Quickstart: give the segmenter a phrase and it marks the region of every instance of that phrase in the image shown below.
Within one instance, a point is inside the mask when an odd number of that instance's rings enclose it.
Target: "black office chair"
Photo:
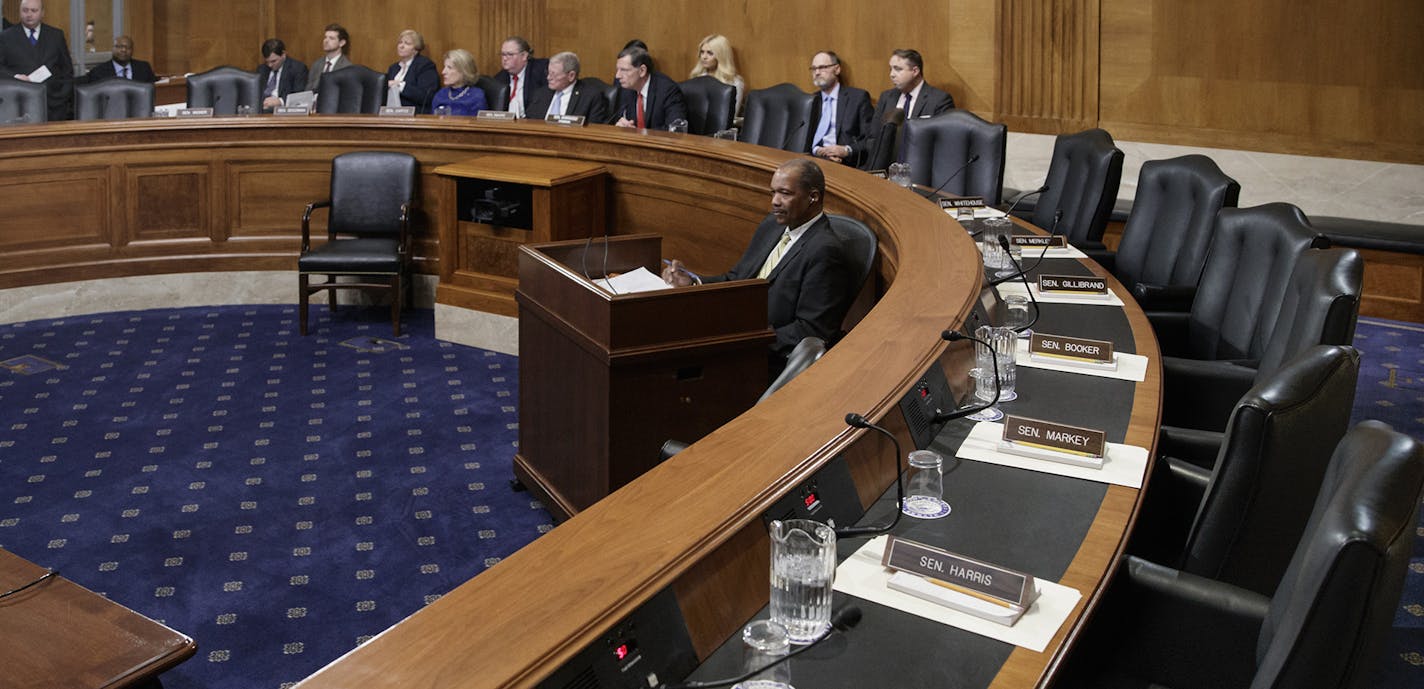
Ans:
[[[35,124],[46,122],[48,115],[47,87],[42,83],[33,83],[10,79],[0,80],[0,124],[30,123]]]
[[[1163,160],[1149,161],[1142,166],[1131,212],[1124,227],[1121,242],[1116,253],[1089,251],[1089,255],[1111,271],[1128,288],[1145,311],[1189,311],[1213,235],[1217,212],[1224,207],[1236,207],[1241,185],[1222,172],[1210,158],[1199,154]]]
[[[211,107],[216,115],[235,115],[239,106],[245,105],[250,107],[254,113],[260,111],[262,86],[256,73],[229,66],[223,66],[198,74],[190,75],[187,79],[187,106],[191,108]]]
[[[316,111],[321,114],[376,114],[385,102],[388,91],[386,75],[361,65],[353,65],[323,75],[319,83]]]
[[[508,111],[510,88],[509,83],[503,83],[486,75],[481,75],[476,82],[476,86],[483,91],[486,99],[487,109],[497,111]]]
[[[1103,250],[1101,239],[1116,199],[1120,182],[1123,155],[1107,132],[1101,129],[1091,129],[1079,133],[1057,137],[1045,184],[1049,187],[1039,198],[1031,216],[1032,223],[1042,228],[1051,229],[1058,211],[1063,212],[1057,229],[1069,242],[1083,250]]]
[[[999,205],[1001,198],[1006,151],[1007,125],[989,123],[967,110],[953,109],[932,118],[905,122],[903,140],[906,161],[910,166],[913,183],[937,188],[958,173],[943,190],[948,193],[963,196],[980,196],[990,205]],[[976,154],[980,159],[966,167],[966,162]]]
[[[400,336],[400,313],[405,294],[404,283],[409,271],[410,215],[415,196],[419,165],[412,155],[393,152],[352,152],[333,158],[329,199],[308,204],[302,220],[302,237],[299,273],[300,333],[307,335],[309,295],[322,290],[328,291],[329,307],[335,311],[337,289],[353,289],[387,291],[391,292],[391,317],[395,336]],[[313,249],[310,239],[310,218],[316,208],[328,208],[327,242]],[[326,282],[313,285],[309,281],[312,275],[327,275]],[[338,276],[357,276],[359,282],[337,282]]]
[[[878,238],[874,231],[857,219],[841,215],[827,214],[831,229],[837,236],[843,248],[845,257],[853,272],[850,284],[853,295],[859,295],[873,270],[878,251]],[[837,335],[836,342],[845,335],[843,331]]]
[[[816,96],[802,91],[792,84],[784,83],[764,89],[751,90],[748,95],[744,123],[738,140],[799,153],[807,152],[812,133],[809,127]]]
[[[859,169],[870,171],[884,171],[896,159],[896,152],[900,150],[905,119],[903,110],[896,108],[890,110],[881,122],[872,123],[873,128],[878,128],[876,135],[867,142],[867,150],[857,151],[856,155],[860,158]]]
[[[1417,441],[1378,422],[1365,422],[1351,429],[1334,452],[1305,530],[1272,597],[1129,556],[1125,559],[1103,602],[1055,678],[1054,686],[1067,689],[1087,688],[1303,688],[1362,689],[1369,687],[1378,653],[1391,625],[1410,558],[1424,479],[1424,450]]]
[[[725,84],[710,76],[702,76],[679,83],[688,111],[689,134],[710,135],[731,127],[736,104],[736,90],[734,86]]]
[[[155,90],[154,84],[116,78],[90,84],[76,84],[75,92],[76,120],[111,120],[152,116]]]
[[[1157,447],[1162,456],[1154,466],[1154,475],[1128,552],[1269,596],[1279,583],[1307,521],[1334,447],[1346,432],[1352,411],[1359,368],[1359,353],[1351,347],[1318,344],[1259,380],[1235,407],[1224,433],[1164,429]]]
[[[619,95],[620,87],[617,83],[610,84],[595,77],[584,77],[579,80],[582,89],[594,89],[594,92],[602,94],[606,102],[606,112],[610,114],[609,123],[615,122],[618,116],[620,99]]]

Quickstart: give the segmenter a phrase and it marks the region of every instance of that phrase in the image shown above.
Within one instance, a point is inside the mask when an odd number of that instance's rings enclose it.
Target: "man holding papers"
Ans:
[[[20,23],[0,32],[0,77],[46,83],[48,119],[52,121],[70,119],[73,70],[64,32],[43,22],[43,0],[20,0]]]

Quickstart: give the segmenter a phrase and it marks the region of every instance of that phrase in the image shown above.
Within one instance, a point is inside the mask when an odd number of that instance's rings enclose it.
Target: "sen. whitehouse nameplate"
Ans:
[[[378,112],[378,116],[385,117],[412,117],[416,114],[416,110],[414,106],[382,106]]]
[[[1080,366],[1097,370],[1117,370],[1117,365],[1112,343],[1108,341],[1062,336],[1035,332],[1030,336],[1029,347],[1030,357],[1035,360],[1046,361],[1067,365]]]
[[[982,208],[986,206],[984,198],[975,196],[977,197],[943,198],[938,199],[940,208],[947,211],[958,209],[971,209]]]
[[[586,116],[577,115],[560,115],[548,114],[543,120],[548,123],[566,126],[576,126],[581,127],[585,125]]]
[[[1086,297],[1091,298],[1109,298],[1106,279],[1099,277],[1092,277],[1061,275],[1040,275],[1038,279],[1038,287],[1041,293],[1055,294]]]
[[[886,583],[889,588],[984,619],[1011,626],[1025,613],[1039,595],[1032,576],[953,553],[942,549],[890,535],[881,560],[882,566],[897,571]]]
[[[998,449],[1002,452],[1028,457],[1092,468],[1102,468],[1106,449],[1105,431],[1097,430],[1010,415],[1003,420],[1003,435]]]
[[[311,114],[310,108],[306,106],[279,106],[274,109],[273,114],[277,116],[307,116]]]
[[[210,118],[214,116],[214,109],[211,107],[203,107],[201,108],[182,108],[177,111],[177,118]]]
[[[1030,235],[1015,235],[1010,238],[1012,244],[1026,248],[1033,247],[1066,248],[1066,236],[1055,234],[1046,236]]]
[[[494,120],[506,121],[518,119],[513,112],[491,110],[486,109],[480,111],[476,114],[476,118],[482,120]]]

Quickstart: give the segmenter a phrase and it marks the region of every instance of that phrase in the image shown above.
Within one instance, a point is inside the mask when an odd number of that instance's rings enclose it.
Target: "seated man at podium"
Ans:
[[[851,270],[840,241],[832,231],[823,210],[825,183],[821,168],[809,158],[798,158],[782,164],[771,178],[771,213],[758,227],[747,249],[732,270],[718,275],[696,276],[687,271],[680,260],[671,260],[662,272],[663,280],[675,286],[758,278],[769,280],[768,318],[777,338],[772,346],[772,377],[784,367],[787,355],[804,337],[813,336],[833,341],[854,298]]]

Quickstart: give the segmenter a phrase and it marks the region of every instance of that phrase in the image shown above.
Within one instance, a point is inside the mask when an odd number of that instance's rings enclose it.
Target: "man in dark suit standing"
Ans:
[[[501,47],[501,62],[502,70],[494,76],[495,80],[504,85],[510,86],[510,102],[507,109],[521,118],[525,117],[531,103],[533,93],[546,84],[549,60],[545,59],[532,58],[532,48],[524,38],[517,36],[511,36],[504,41]]]
[[[143,83],[153,83],[157,81],[157,76],[148,62],[132,58],[134,43],[131,37],[124,35],[115,38],[113,46],[111,61],[97,65],[88,72],[86,78],[89,83],[94,83],[108,79],[121,78]]]
[[[839,163],[850,164],[856,152],[853,146],[869,133],[872,111],[869,95],[865,90],[842,85],[839,80],[841,69],[839,56],[831,51],[822,51],[813,56],[811,67],[813,83],[820,92],[814,107],[812,119],[813,135],[811,150],[813,155]]]
[[[29,75],[41,67],[47,68],[50,74],[46,81],[48,117],[50,121],[70,119],[71,103],[70,97],[74,73],[64,33],[55,27],[43,23],[43,0],[20,0],[20,24],[0,32],[0,77],[31,81]]]
[[[607,107],[603,94],[595,90],[583,90],[578,82],[580,74],[580,63],[577,55],[571,52],[561,52],[550,57],[547,72],[547,85],[534,92],[526,115],[532,119],[543,119],[546,115],[573,116],[583,116],[588,123],[605,123],[607,119]]]
[[[263,88],[262,111],[269,112],[283,104],[286,95],[304,90],[309,77],[306,65],[287,55],[284,42],[277,38],[268,38],[261,47],[264,64],[258,67],[257,72]]]
[[[620,106],[615,125],[622,127],[664,129],[672,122],[678,120],[686,121],[688,116],[684,98],[677,84],[661,73],[652,71],[652,63],[647,51],[636,47],[624,49],[618,56],[616,74],[623,91],[620,95]]]
[[[955,107],[951,95],[930,85],[923,78],[923,60],[918,51],[911,49],[898,49],[893,52],[889,62],[892,87],[881,94],[872,121],[872,129],[857,148],[860,155],[859,162],[866,162],[871,150],[875,148],[879,129],[878,124],[887,121],[895,110],[903,110],[905,119],[921,119],[933,117]]]
[[[676,286],[757,278],[769,280],[768,318],[776,337],[772,347],[772,376],[779,373],[792,349],[805,337],[814,336],[832,342],[855,296],[851,269],[844,248],[823,211],[825,192],[824,176],[818,164],[808,158],[796,158],[781,165],[771,178],[771,214],[759,226],[739,262],[727,273],[697,278],[686,271],[681,262],[673,259],[661,274],[665,281]]]

